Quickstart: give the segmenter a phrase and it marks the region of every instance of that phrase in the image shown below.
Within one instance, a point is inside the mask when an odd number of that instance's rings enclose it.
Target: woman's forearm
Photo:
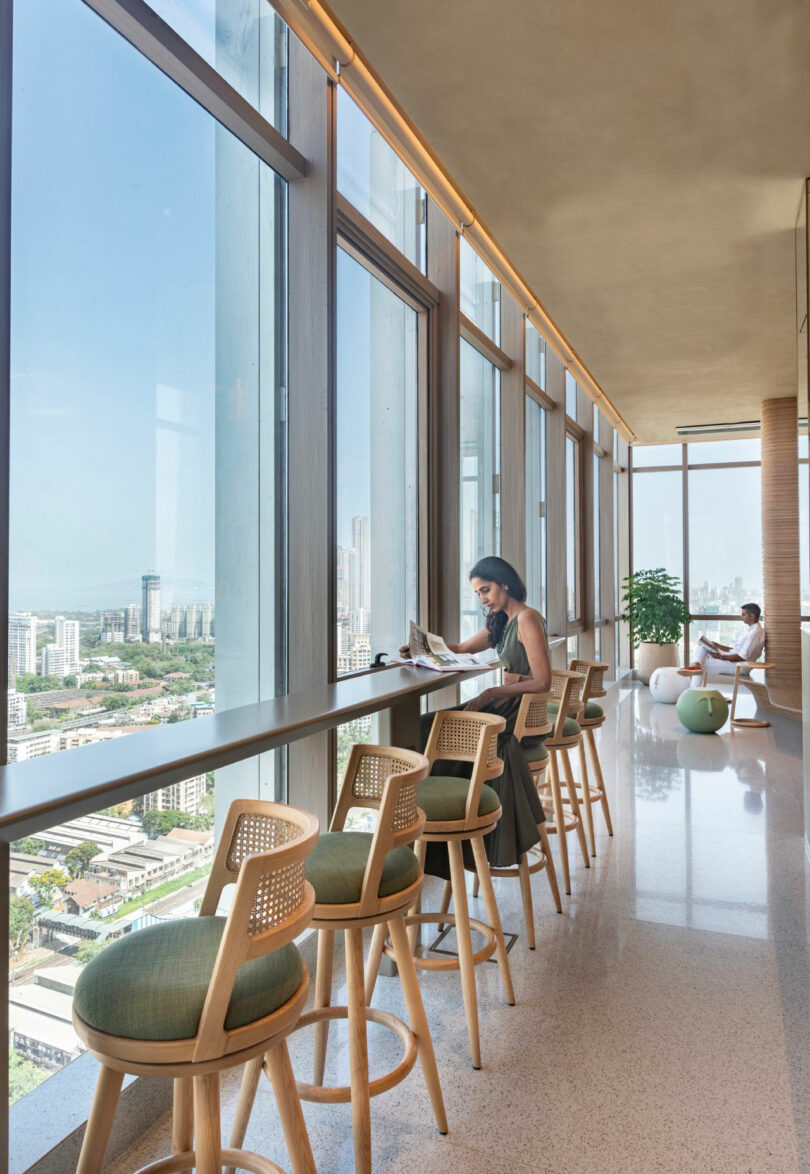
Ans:
[[[489,690],[490,695],[506,697],[519,696],[528,693],[542,693],[550,691],[551,679],[550,674],[547,680],[540,678],[531,678],[506,685],[496,686]]]

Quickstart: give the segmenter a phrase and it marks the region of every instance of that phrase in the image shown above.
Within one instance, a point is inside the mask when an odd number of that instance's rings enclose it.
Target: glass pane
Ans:
[[[601,460],[595,453],[593,459],[593,573],[594,595],[594,616],[595,620],[601,619],[601,567],[600,544],[600,476]]]
[[[579,635],[568,636],[566,644],[567,659],[569,664],[573,660],[578,659],[579,655]]]
[[[339,675],[367,668],[378,651],[393,655],[407,636],[409,620],[418,618],[418,473],[417,424],[418,378],[416,312],[344,251],[339,249],[337,279],[337,651]]]
[[[496,344],[500,344],[500,285],[484,262],[462,237],[460,241],[460,311],[469,318]]]
[[[525,319],[526,329],[525,347],[526,353],[526,374],[543,390],[545,390],[546,344],[545,340],[528,319]]]
[[[595,652],[594,659],[598,662],[600,662],[602,657],[602,628],[596,628],[594,635],[594,646]]]
[[[759,438],[691,443],[687,446],[689,464],[708,464],[732,462],[761,461],[761,442]]]
[[[806,616],[810,615],[810,510],[808,506],[808,500],[810,496],[810,489],[809,470],[807,465],[799,465],[799,523],[801,615]]]
[[[633,481],[633,571],[649,570],[661,567],[681,581],[683,574],[683,503],[682,474],[679,470],[635,475]]]
[[[424,190],[386,141],[343,89],[337,89],[337,189],[401,252],[422,271],[426,272],[426,202]]]
[[[683,445],[678,444],[670,445],[645,445],[632,447],[632,461],[634,469],[662,466],[681,465]]]
[[[287,135],[287,26],[264,0],[148,0],[150,7],[168,24],[270,123],[283,134]]]
[[[614,557],[614,616],[618,616],[622,612],[621,595],[619,545],[619,475],[614,469],[613,480],[613,535]]]
[[[107,741],[272,696],[284,687],[285,571],[285,434],[281,404],[285,375],[286,184],[83,3],[34,0],[20,7],[15,24],[10,511],[10,761],[19,761]],[[98,949],[140,924],[194,912],[213,852],[214,775],[198,774],[147,796],[39,832],[12,847],[10,882],[14,914],[11,1034],[17,1094],[82,1050],[72,1031],[69,992],[81,965]],[[273,755],[217,773],[216,796],[278,794]],[[261,592],[260,553],[273,587]],[[45,461],[48,477],[31,476]]]
[[[567,595],[567,618],[572,621],[578,619],[580,614],[579,582],[580,564],[579,488],[579,442],[567,435],[566,440],[566,543]]]
[[[546,616],[546,498],[545,439],[546,411],[528,395],[525,400],[526,420],[526,538],[527,602]]]
[[[352,748],[356,744],[379,743],[380,713],[361,717],[337,727],[336,732],[337,747],[336,762],[335,795],[339,794],[344,778]],[[351,809],[347,816],[345,830],[368,832],[373,831],[376,824],[376,810],[372,808],[357,807]]]
[[[477,560],[487,555],[500,554],[500,372],[463,339],[460,344],[461,518],[461,640],[465,639],[484,626],[480,605],[469,584],[469,571]]]
[[[726,614],[736,612],[744,602],[753,601],[762,604],[761,478],[759,467],[689,471],[689,487],[690,610],[699,614]]]
[[[576,422],[577,419],[577,383],[575,379],[567,369],[565,375],[565,409],[566,415]]]
[[[808,460],[808,435],[806,431],[798,435],[798,451],[799,459]]]

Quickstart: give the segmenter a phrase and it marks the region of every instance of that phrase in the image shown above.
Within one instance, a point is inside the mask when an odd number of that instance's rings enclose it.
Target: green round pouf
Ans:
[[[714,689],[699,689],[689,688],[677,699],[676,710],[680,722],[689,730],[696,733],[715,733],[727,722],[729,710],[727,701],[720,692]]]

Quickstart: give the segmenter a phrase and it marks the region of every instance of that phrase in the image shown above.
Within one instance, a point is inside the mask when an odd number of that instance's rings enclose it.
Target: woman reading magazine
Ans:
[[[454,653],[475,653],[493,647],[497,649],[503,670],[503,684],[485,690],[461,709],[496,713],[506,719],[506,727],[498,738],[498,752],[504,763],[503,775],[489,783],[499,794],[503,815],[486,844],[489,861],[495,868],[512,865],[539,840],[537,826],[546,819],[525,758],[513,733],[522,694],[548,691],[551,681],[551,670],[544,624],[539,613],[525,604],[526,588],[514,568],[502,558],[490,556],[477,561],[468,577],[486,615],[485,626],[468,640],[446,646]],[[446,845],[428,844],[426,869],[434,875],[449,877]],[[437,761],[433,769],[434,774],[470,775],[470,764]],[[422,717],[422,745],[426,745],[432,722],[432,714]],[[400,652],[407,655],[407,645]]]

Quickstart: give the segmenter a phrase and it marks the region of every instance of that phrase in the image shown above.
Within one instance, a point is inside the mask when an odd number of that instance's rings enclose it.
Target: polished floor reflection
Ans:
[[[511,953],[518,1005],[504,1005],[494,964],[477,968],[484,1069],[471,1070],[457,974],[430,973],[422,981],[447,1105],[450,1134],[438,1137],[418,1069],[399,1087],[371,1102],[375,1169],[397,1174],[418,1170],[481,1174],[586,1174],[810,1172],[810,1000],[808,996],[808,901],[801,790],[800,724],[775,718],[773,726],[704,736],[684,733],[671,706],[653,705],[648,690],[632,683],[609,689],[607,723],[598,736],[617,835],[598,837],[598,857],[588,871],[574,854],[573,894],[560,917],[554,912],[543,875],[535,878],[537,950],[527,951],[517,882],[496,881],[505,930],[520,933]],[[353,1168],[348,1106],[305,1106],[318,1171],[349,1174]],[[270,1089],[261,1088],[246,1144],[290,1169]],[[110,1168],[121,1174],[168,1150],[167,1120]],[[327,1080],[348,1083],[346,1038],[333,1028]],[[372,1073],[384,1071],[396,1058],[397,1044],[370,1028]],[[399,983],[380,979],[374,1002],[403,1015]],[[303,1079],[310,1075],[311,1038],[301,1034],[293,1043],[294,1065]],[[224,1091],[226,1121],[236,1093],[231,1076]]]

